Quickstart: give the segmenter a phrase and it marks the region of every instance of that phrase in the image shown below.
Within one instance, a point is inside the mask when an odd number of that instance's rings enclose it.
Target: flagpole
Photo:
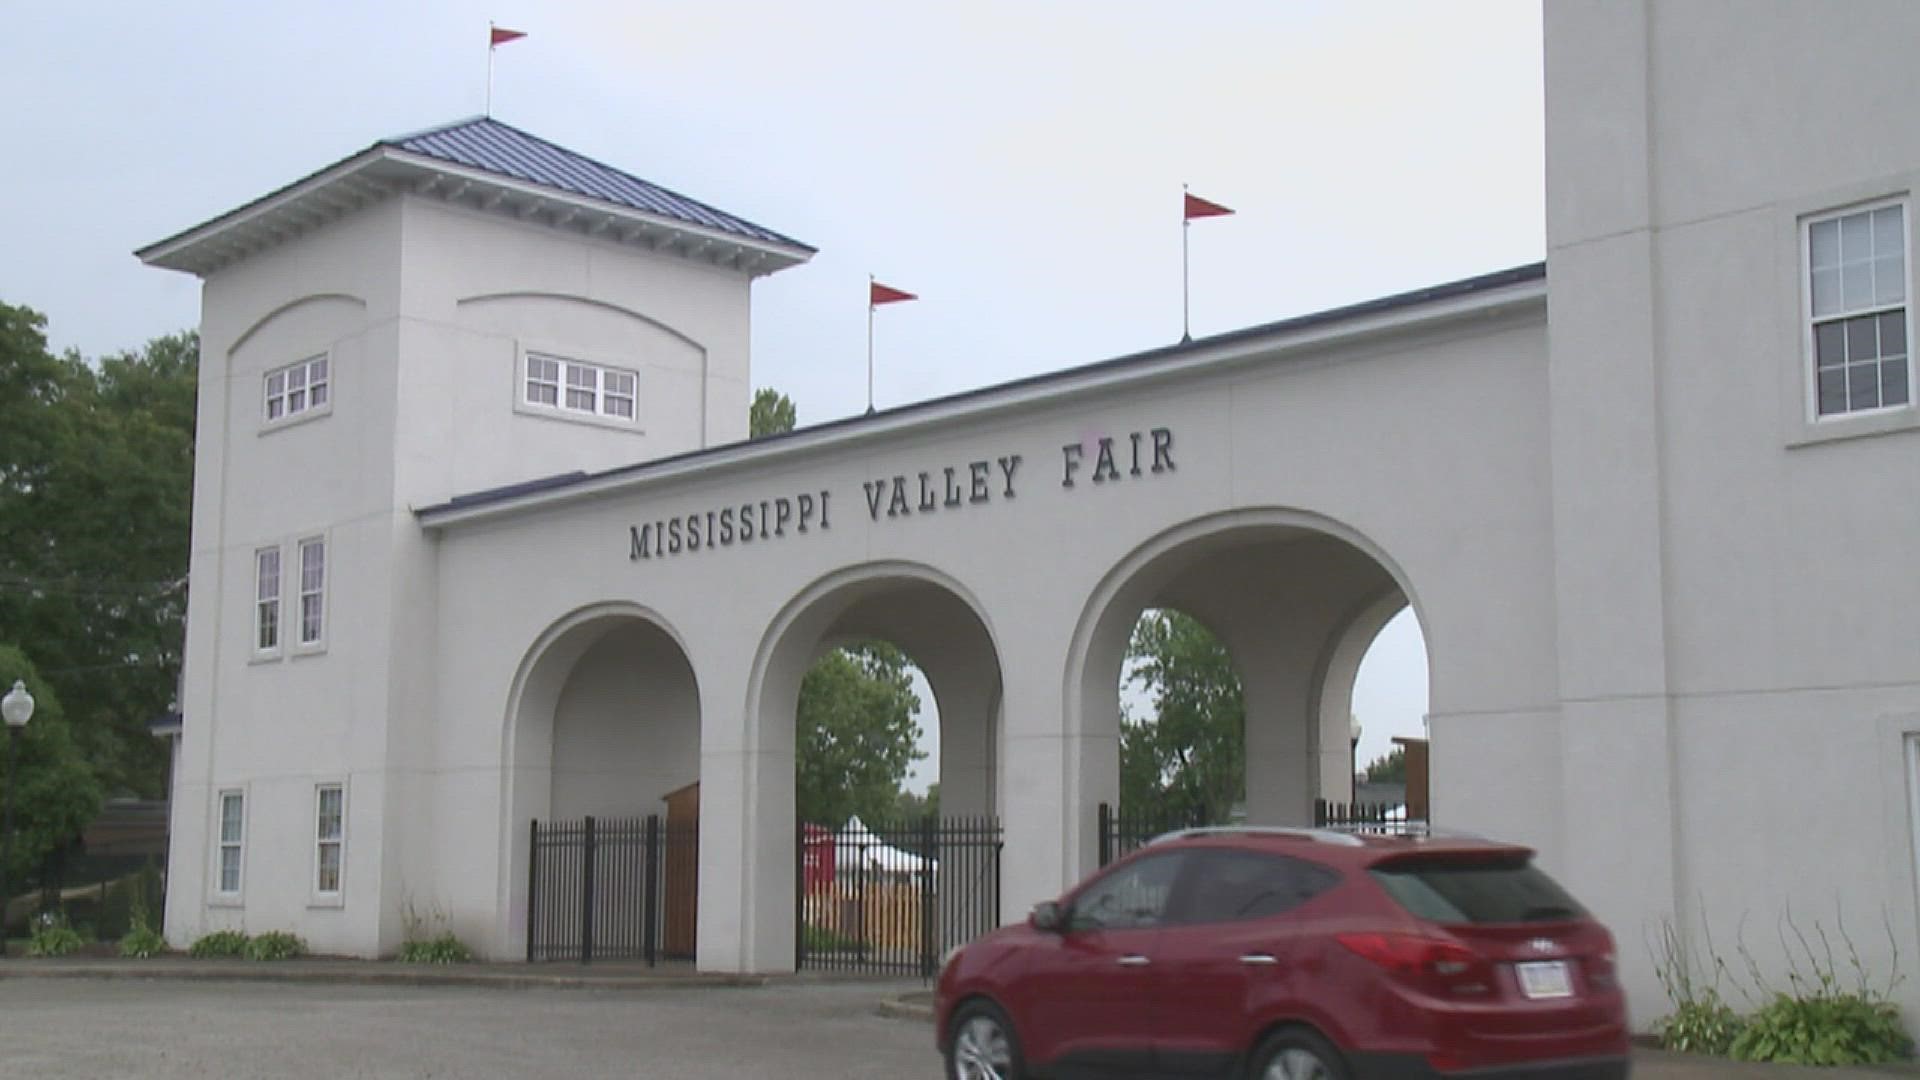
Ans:
[[[1188,192],[1188,185],[1183,182],[1182,260],[1183,312],[1183,327],[1182,344],[1191,342],[1190,329],[1189,253],[1189,239],[1191,220],[1185,212],[1185,197]]]
[[[868,392],[867,413],[871,415],[874,411],[874,318],[875,306],[872,302],[874,278],[870,273],[868,341]]]
[[[491,88],[493,72],[493,57],[495,49],[492,38],[495,27],[494,23],[489,21],[489,41],[487,73],[485,107],[483,115],[490,117],[491,113]]]

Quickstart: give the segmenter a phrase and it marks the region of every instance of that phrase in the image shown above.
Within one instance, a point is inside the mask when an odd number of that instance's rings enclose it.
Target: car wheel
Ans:
[[[1019,1080],[1026,1075],[1018,1044],[1009,1021],[999,1009],[982,1000],[961,1006],[950,1025],[946,1046],[948,1076],[953,1080]]]
[[[1304,1029],[1287,1029],[1276,1033],[1263,1042],[1255,1054],[1248,1074],[1249,1080],[1347,1080],[1347,1072],[1342,1056],[1319,1035]]]

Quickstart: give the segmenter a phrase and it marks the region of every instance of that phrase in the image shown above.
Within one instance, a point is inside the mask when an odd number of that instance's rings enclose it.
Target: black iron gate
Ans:
[[[796,963],[802,969],[933,976],[944,952],[1000,925],[1000,861],[1003,829],[993,817],[931,818],[865,825],[856,819],[837,831],[811,825],[800,826],[797,848]]]
[[[695,827],[666,824],[656,815],[643,818],[583,819],[531,823],[528,869],[527,961],[637,959],[654,965],[662,959],[692,959],[698,836]]]

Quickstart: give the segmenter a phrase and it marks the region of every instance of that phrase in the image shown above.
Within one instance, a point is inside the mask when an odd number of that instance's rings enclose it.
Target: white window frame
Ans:
[[[276,429],[292,424],[330,414],[333,403],[333,369],[330,352],[322,352],[292,364],[264,372],[262,379],[262,429]],[[300,385],[297,389],[289,386],[289,382],[297,375]]]
[[[327,643],[329,546],[327,534],[321,533],[301,537],[291,545],[294,554],[293,563],[295,572],[293,650],[304,653],[323,650]],[[308,587],[306,572],[306,552],[316,548],[319,552],[319,580],[313,588]],[[310,639],[307,634],[307,603],[311,598],[318,608],[318,629]]]
[[[314,841],[311,882],[312,902],[318,906],[341,906],[344,902],[344,882],[346,867],[347,798],[345,782],[329,781],[316,784],[314,790]],[[327,835],[323,810],[326,797],[329,793],[337,794],[339,801],[337,831],[331,836]],[[321,878],[324,853],[330,847],[336,851],[336,878],[333,889],[325,888]]]
[[[212,829],[214,845],[211,902],[216,905],[237,905],[244,895],[246,863],[245,851],[248,801],[245,787],[220,788],[215,795]],[[238,800],[238,835],[229,841],[225,830],[226,820],[225,809],[229,799]],[[235,887],[230,890],[225,888],[226,855],[229,849],[233,851],[235,863]]]
[[[515,372],[514,410],[523,414],[606,427],[635,433],[641,431],[641,373],[634,367],[583,357],[575,350],[521,344]],[[570,396],[587,395],[588,405],[570,404]],[[538,399],[552,394],[553,402]]]
[[[1807,214],[1799,220],[1797,257],[1801,310],[1801,363],[1805,422],[1815,427],[1852,424],[1914,411],[1920,390],[1915,384],[1915,367],[1912,220],[1913,208],[1907,194],[1897,194]],[[1874,304],[1817,317],[1813,305],[1813,226],[1889,207],[1901,208],[1903,279],[1902,300],[1897,304]],[[1890,311],[1896,307],[1903,311],[1906,341],[1907,399],[1904,403],[1826,413],[1820,413],[1816,330],[1819,324]]]
[[[285,563],[283,548],[277,544],[254,549],[253,558],[253,617],[249,624],[253,655],[257,658],[271,658],[280,656],[285,639],[286,624],[284,619]],[[272,596],[263,595],[263,561],[270,555],[274,561],[274,579]],[[262,644],[262,635],[269,611],[273,620],[273,642]]]

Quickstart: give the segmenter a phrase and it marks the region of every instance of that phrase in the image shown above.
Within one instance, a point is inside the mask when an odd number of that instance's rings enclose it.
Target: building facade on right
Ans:
[[[1545,23],[1550,468],[1560,702],[1557,718],[1432,717],[1436,816],[1495,827],[1557,802],[1561,818],[1531,825],[1571,886],[1613,919],[1622,950],[1644,961],[1665,920],[1688,926],[1704,953],[1703,920],[1731,964],[1738,935],[1767,971],[1785,976],[1787,943],[1824,928],[1845,965],[1841,928],[1880,984],[1915,953],[1915,809],[1920,803],[1920,428],[1910,355],[1914,193],[1920,178],[1920,129],[1906,119],[1919,94],[1920,6],[1898,1],[1847,4],[1634,1],[1547,3]],[[1909,1017],[1920,1011],[1920,986],[1898,990]]]

